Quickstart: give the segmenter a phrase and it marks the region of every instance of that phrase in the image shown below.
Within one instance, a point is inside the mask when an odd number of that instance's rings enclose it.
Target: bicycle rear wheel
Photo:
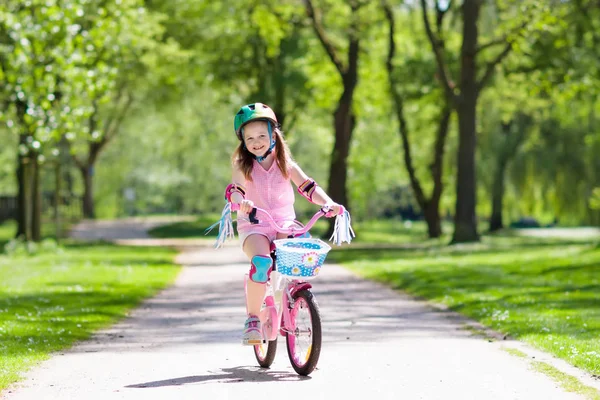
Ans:
[[[320,354],[322,339],[322,334],[320,313],[318,305],[312,293],[307,288],[296,293],[294,297],[294,307],[291,311],[291,318],[295,327],[294,332],[287,332],[286,340],[288,355],[293,368],[300,375],[309,375],[316,367]]]
[[[268,341],[264,344],[258,345],[253,346],[256,359],[261,368],[269,368],[272,364],[274,360],[276,354],[277,348],[277,338],[272,341]]]

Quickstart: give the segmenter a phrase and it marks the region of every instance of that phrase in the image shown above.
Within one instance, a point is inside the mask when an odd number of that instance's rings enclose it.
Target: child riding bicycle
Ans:
[[[276,232],[268,223],[251,224],[248,220],[248,215],[254,207],[259,207],[268,211],[279,225],[286,227],[295,224],[294,191],[291,182],[295,184],[299,193],[310,202],[322,206],[328,206],[331,211],[327,216],[337,216],[342,208],[339,204],[335,203],[315,181],[306,175],[294,160],[284,139],[275,114],[271,108],[261,102],[242,106],[234,119],[234,130],[240,142],[232,157],[232,183],[226,188],[225,197],[228,202],[222,216],[217,247],[228,236],[233,236],[231,223],[227,224],[226,218],[230,218],[231,212],[230,203],[240,204],[237,221],[237,228],[244,253],[248,256],[250,263],[246,293],[247,318],[245,322],[242,342],[246,345],[256,345],[262,342],[261,326],[258,316],[261,308],[273,262],[271,255],[273,240],[286,237]]]

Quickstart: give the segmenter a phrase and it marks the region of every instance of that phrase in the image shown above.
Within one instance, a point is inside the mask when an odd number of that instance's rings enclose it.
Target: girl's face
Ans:
[[[270,146],[270,143],[267,123],[263,121],[257,121],[255,122],[251,122],[244,126],[243,131],[244,139],[246,147],[252,154],[259,157],[264,155]]]

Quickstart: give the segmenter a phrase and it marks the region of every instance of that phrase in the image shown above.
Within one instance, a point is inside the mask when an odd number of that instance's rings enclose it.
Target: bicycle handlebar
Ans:
[[[329,207],[324,206],[318,211],[317,211],[304,227],[299,227],[293,226],[286,228],[279,225],[273,218],[268,211],[258,207],[253,207],[252,211],[249,214],[249,219],[252,224],[257,224],[261,222],[256,217],[257,213],[260,213],[267,217],[267,221],[272,228],[281,233],[292,235],[301,235],[309,231],[314,225],[318,219],[324,216],[330,216],[331,210]],[[240,210],[240,204],[236,203],[231,203],[231,211],[236,212]],[[345,211],[344,207],[340,205],[340,210],[339,215],[342,215]]]

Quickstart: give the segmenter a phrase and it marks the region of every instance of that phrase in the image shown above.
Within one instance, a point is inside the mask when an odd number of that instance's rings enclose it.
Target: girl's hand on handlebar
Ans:
[[[244,199],[240,204],[239,211],[240,212],[247,214],[249,214],[252,210],[254,208],[254,204],[253,201]]]
[[[325,216],[329,218],[335,217],[336,216],[343,212],[344,207],[334,202],[330,203],[328,203],[323,206],[322,209],[325,213],[326,212]]]

